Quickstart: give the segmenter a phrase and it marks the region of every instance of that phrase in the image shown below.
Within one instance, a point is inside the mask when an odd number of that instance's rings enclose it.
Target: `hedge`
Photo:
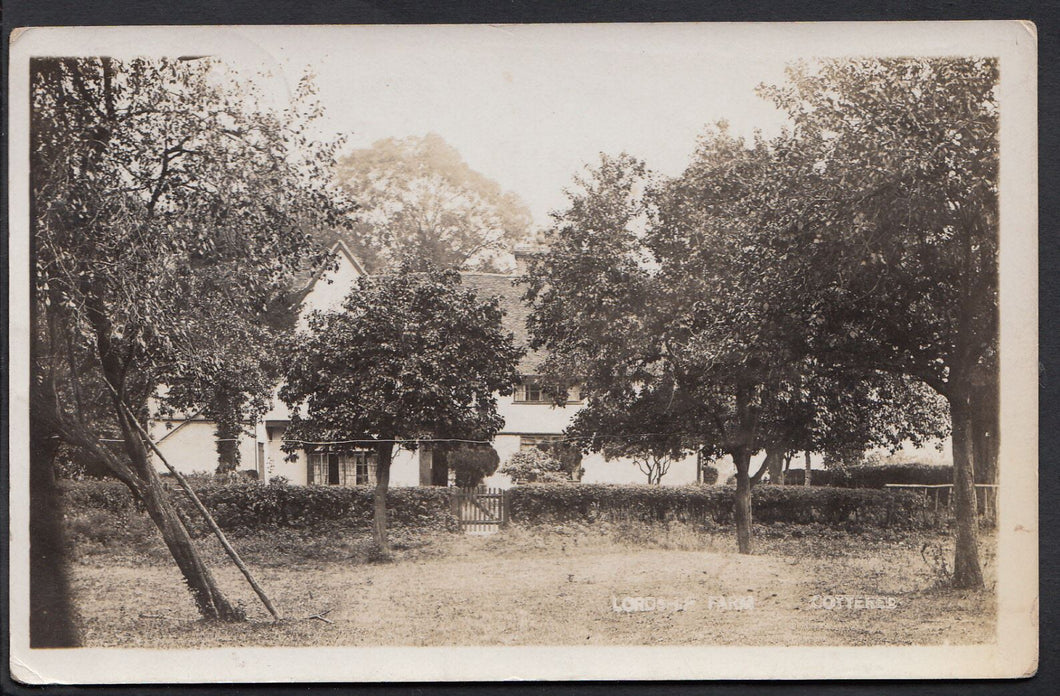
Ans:
[[[373,490],[366,487],[355,488],[251,483],[223,484],[196,482],[192,487],[223,530],[247,532],[274,527],[307,529],[330,525],[353,527],[369,527],[373,512]],[[388,522],[391,526],[427,529],[456,530],[456,521],[452,514],[447,489],[430,487],[391,488],[388,492]],[[61,482],[66,500],[74,509],[97,509],[118,513],[134,509],[134,499],[123,483],[110,480]],[[188,498],[170,482],[174,500],[196,536],[206,535],[208,530]]]
[[[811,476],[811,486],[829,486],[847,488],[867,488],[882,489],[887,484],[906,484],[925,485],[948,484],[953,482],[953,465],[931,465],[916,463],[905,464],[863,465],[839,469],[820,470],[814,469]],[[800,486],[804,483],[805,471],[801,468],[788,470],[785,475],[785,484]]]
[[[515,523],[529,525],[542,523],[635,520],[648,522],[680,521],[718,525],[732,525],[735,490],[731,488],[695,485],[677,487],[581,484],[577,485],[535,484],[511,488],[511,520]],[[922,498],[915,493],[904,491],[828,488],[807,488],[763,485],[752,490],[753,519],[759,523],[821,523],[834,525],[855,524],[882,527],[909,527],[922,525]]]

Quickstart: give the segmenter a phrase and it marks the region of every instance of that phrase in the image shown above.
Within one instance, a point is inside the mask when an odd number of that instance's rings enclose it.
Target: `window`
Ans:
[[[334,485],[348,487],[360,485],[375,485],[375,453],[363,451],[356,452],[313,452],[308,455],[308,467],[307,476],[309,485]]]
[[[523,401],[530,402],[540,402],[546,399],[540,384],[535,382],[533,382],[522,385],[523,393]]]
[[[525,451],[537,448],[547,451],[554,445],[562,442],[562,435],[520,435],[520,450]]]
[[[514,401],[518,403],[545,404],[554,404],[552,396],[547,392],[539,380],[535,378],[524,377],[523,382],[516,387]],[[583,401],[582,387],[578,385],[568,389],[567,403],[579,403]]]

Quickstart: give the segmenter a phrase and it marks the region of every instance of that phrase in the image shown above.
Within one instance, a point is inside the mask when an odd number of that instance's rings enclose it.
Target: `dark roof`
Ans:
[[[525,291],[522,286],[514,283],[515,275],[489,273],[461,272],[462,285],[484,298],[497,298],[504,315],[503,322],[505,328],[513,334],[517,345],[528,347],[529,337],[526,323],[531,308],[521,299]],[[518,369],[521,374],[535,374],[545,357],[542,351],[528,350],[519,363]]]

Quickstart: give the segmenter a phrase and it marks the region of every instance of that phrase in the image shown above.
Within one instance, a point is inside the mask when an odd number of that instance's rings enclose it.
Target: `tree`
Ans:
[[[901,408],[880,409],[882,376],[870,368],[839,373],[808,350],[818,298],[803,292],[807,281],[788,229],[775,225],[772,212],[787,190],[776,170],[789,140],[745,142],[729,135],[723,123],[706,134],[686,171],[669,181],[650,181],[642,165],[631,157],[608,158],[572,193],[570,208],[554,217],[549,252],[532,264],[527,281],[532,345],[550,350],[543,369],[556,381],[582,382],[589,397],[584,434],[626,432],[621,447],[645,447],[647,437],[670,452],[698,449],[707,457],[731,455],[736,468],[736,527],[741,553],[751,551],[751,490],[771,465],[778,473],[796,449],[866,446],[878,440],[889,442],[911,431],[936,430],[934,422],[920,424]],[[765,449],[766,464],[751,474],[751,457]],[[872,409],[887,417],[870,418]]]
[[[529,211],[514,194],[503,192],[498,184],[470,168],[457,151],[436,134],[423,137],[379,140],[369,148],[355,150],[341,159],[337,175],[341,184],[358,202],[358,234],[351,240],[355,248],[377,267],[389,263],[412,262],[415,266],[427,261],[443,268],[497,270],[503,265],[502,255],[527,236],[531,220]]]
[[[394,444],[414,450],[419,440],[450,439],[490,440],[504,423],[497,411],[496,394],[511,394],[517,378],[516,365],[522,351],[501,327],[502,313],[495,299],[484,301],[461,286],[459,273],[429,267],[418,273],[406,265],[395,274],[361,277],[339,311],[310,314],[307,332],[298,336],[285,368],[286,380],[279,397],[291,407],[292,419],[285,438],[285,449],[293,452],[305,442],[359,442],[375,451],[377,475],[374,502],[374,540],[381,554],[389,555],[386,527],[386,496]]]
[[[607,461],[622,458],[631,459],[646,477],[648,484],[660,484],[673,462],[695,450],[675,401],[679,396],[670,385],[647,385],[640,388],[632,388],[624,394],[625,401],[612,398],[590,400],[585,407],[577,413],[566,431],[583,450],[601,452]]]
[[[31,66],[31,210],[35,290],[31,426],[100,461],[140,499],[158,529],[204,617],[234,621],[244,614],[223,595],[166,495],[136,421],[147,418],[149,397],[158,396],[163,407],[207,406],[216,414],[241,412],[261,397],[258,358],[271,347],[262,315],[304,264],[324,265],[326,258],[305,230],[344,224],[343,198],[319,185],[331,167],[334,147],[309,144],[299,106],[312,99],[312,84],[303,81],[290,110],[279,113],[259,107],[255,91],[226,72],[217,60],[35,59]],[[233,383],[213,382],[220,375],[231,375]],[[159,388],[172,384],[173,401]],[[39,457],[30,466],[51,466]]]
[[[953,430],[955,507],[958,521],[953,583],[958,587],[981,587],[974,481],[996,478],[998,370],[997,248],[998,244],[998,67],[996,59],[888,59],[832,60],[792,69],[785,85],[763,90],[795,122],[793,137],[798,145],[781,165],[791,193],[774,210],[774,223],[801,241],[803,268],[814,269],[803,291],[825,310],[814,316],[813,353],[852,370],[883,370],[919,379],[947,399]]]
[[[499,455],[493,447],[488,445],[473,445],[463,444],[446,453],[447,460],[450,468],[454,470],[456,485],[460,487],[475,487],[482,483],[483,479],[491,475],[497,471],[499,464]]]
[[[545,451],[535,447],[514,453],[505,464],[502,471],[510,476],[515,484],[539,483],[556,483],[569,482],[571,479],[568,472],[564,470],[562,462]]]

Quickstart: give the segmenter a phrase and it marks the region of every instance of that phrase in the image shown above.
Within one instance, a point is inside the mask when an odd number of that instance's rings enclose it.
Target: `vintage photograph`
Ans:
[[[892,25],[595,25],[104,28],[28,29],[12,39],[11,166],[12,368],[26,377],[12,382],[12,672],[24,681],[78,680],[157,681],[255,674],[253,657],[261,680],[926,676],[1026,676],[1037,660],[1035,30],[1028,23]],[[804,657],[822,648],[894,649],[830,663]],[[173,649],[198,651],[189,664],[154,667]],[[653,666],[621,655],[659,655]]]

